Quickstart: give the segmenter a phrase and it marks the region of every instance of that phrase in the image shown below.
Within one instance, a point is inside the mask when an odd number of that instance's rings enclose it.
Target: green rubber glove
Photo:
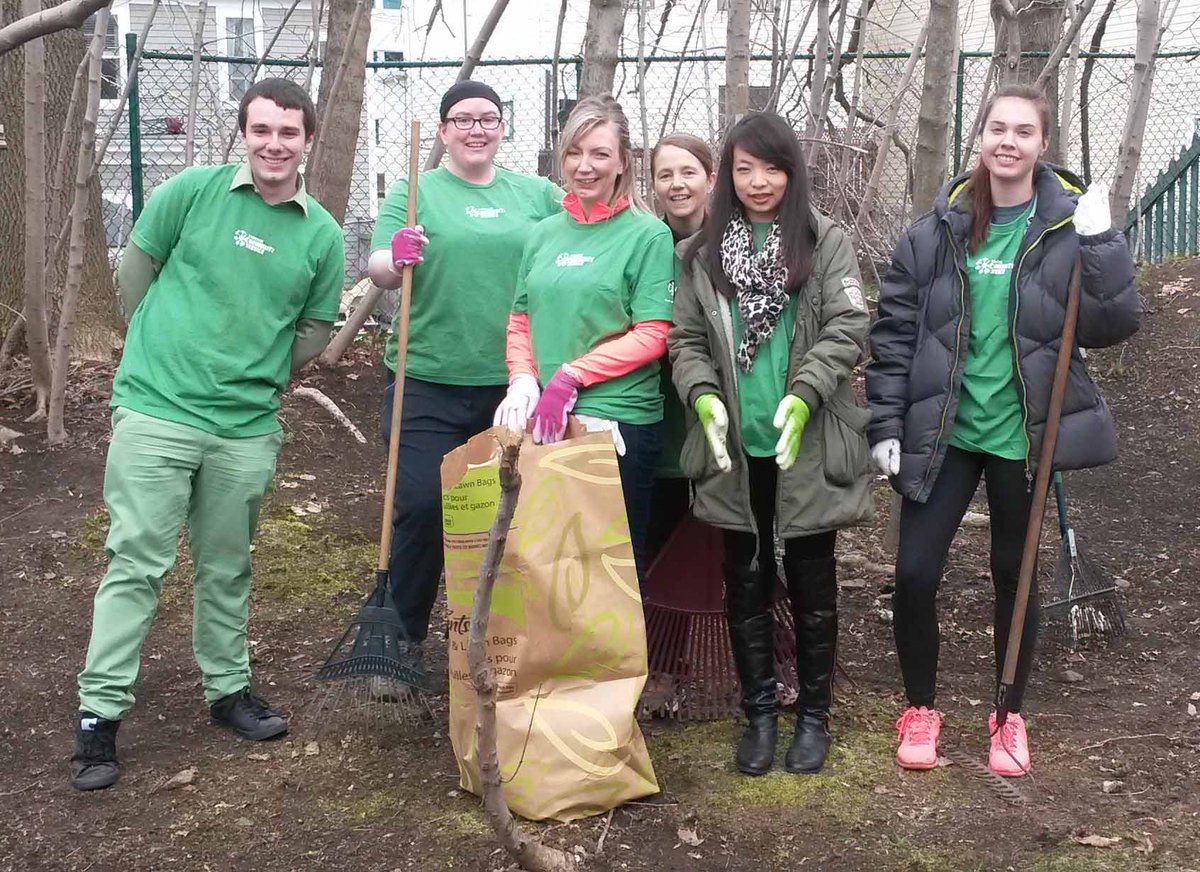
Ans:
[[[775,448],[777,464],[781,470],[788,470],[794,463],[798,454],[803,430],[810,417],[810,409],[804,401],[794,394],[786,394],[777,408],[773,424],[776,428],[781,430],[781,435]]]
[[[726,436],[728,428],[728,414],[724,404],[718,395],[711,393],[699,395],[694,402],[694,408],[698,416],[714,458],[721,472],[728,473],[732,467],[726,444]]]

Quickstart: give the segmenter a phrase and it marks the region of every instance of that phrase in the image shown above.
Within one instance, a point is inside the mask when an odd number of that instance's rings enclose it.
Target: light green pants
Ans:
[[[141,648],[156,613],[163,577],[176,562],[178,533],[186,521],[195,572],[193,628],[193,651],[203,676],[205,699],[209,704],[248,685],[250,674],[246,632],[252,575],[250,547],[261,503],[271,483],[282,433],[235,439],[217,437],[192,427],[147,416],[124,408],[113,413],[113,432],[106,465],[104,495],[111,520],[106,546],[110,564],[95,597],[92,633],[84,670],[79,676],[80,708],[108,720],[121,720],[133,705]]]

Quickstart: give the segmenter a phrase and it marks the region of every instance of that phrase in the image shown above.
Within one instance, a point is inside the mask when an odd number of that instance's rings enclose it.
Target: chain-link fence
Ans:
[[[866,258],[881,263],[910,215],[912,168],[922,71],[919,63],[907,88],[896,94],[908,55],[876,52],[843,58],[822,131],[808,131],[812,56],[800,55],[791,60],[760,57],[750,61],[750,107],[772,106],[805,137],[817,205],[848,224],[854,221],[879,145],[878,126],[898,99],[897,129],[873,206],[859,228]],[[346,220],[348,284],[364,271],[371,231],[382,196],[407,172],[410,120],[422,119],[422,162],[434,144],[440,97],[456,78],[461,61],[370,61]],[[190,53],[145,52],[122,148],[111,150],[102,171],[110,245],[123,245],[144,196],[183,167],[193,63]],[[614,91],[629,117],[640,177],[644,178],[644,159],[662,134],[689,131],[716,145],[725,126],[725,59],[718,55],[648,58],[640,76],[638,60],[625,57],[618,62]],[[493,86],[504,101],[505,131],[496,162],[514,171],[555,175],[554,136],[578,95],[580,59],[487,59],[473,76]],[[1133,55],[1108,53],[1080,59],[1072,94],[1080,94],[1079,79],[1088,72],[1087,104],[1076,101],[1069,132],[1062,136],[1064,163],[1097,179],[1112,179],[1133,75]],[[285,76],[306,85],[315,97],[320,74],[303,59],[267,59],[256,74],[256,59],[207,56],[200,62],[194,142],[196,164],[208,164],[240,159],[241,149],[234,132],[237,101],[255,75]],[[1191,141],[1200,113],[1200,50],[1159,55],[1135,199]],[[992,59],[986,53],[962,53],[956,78],[948,173],[971,163],[971,132]],[[1067,62],[1058,69],[1061,87],[1066,88]]]

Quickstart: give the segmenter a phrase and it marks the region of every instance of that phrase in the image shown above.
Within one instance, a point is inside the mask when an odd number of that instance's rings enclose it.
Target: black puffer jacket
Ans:
[[[869,333],[872,359],[865,373],[871,414],[868,436],[872,445],[891,437],[901,440],[900,473],[891,483],[903,495],[921,503],[927,499],[941,467],[954,423],[967,355],[971,312],[965,260],[971,225],[969,193],[963,193],[967,175],[953,180],[940,194],[934,209],[911,224],[899,241],[879,295],[879,316]],[[1009,297],[1009,327],[1029,447],[1026,462],[1027,473],[1032,476],[1043,434],[1064,318],[1069,282],[1077,252],[1083,264],[1077,344],[1084,347],[1102,347],[1120,342],[1137,331],[1142,310],[1134,283],[1134,267],[1124,238],[1115,228],[1094,236],[1079,237],[1072,224],[1075,205],[1085,186],[1073,173],[1040,163],[1035,173],[1036,208],[1016,258]],[[1055,457],[1055,469],[1076,469],[1102,465],[1116,458],[1116,432],[1110,413],[1077,348],[1073,353]]]

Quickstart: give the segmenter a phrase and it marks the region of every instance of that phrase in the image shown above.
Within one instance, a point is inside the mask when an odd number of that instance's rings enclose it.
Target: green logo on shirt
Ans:
[[[985,257],[981,257],[975,261],[974,268],[977,274],[984,275],[1002,276],[1011,271],[1013,266],[1012,262],[1004,262],[994,259]]]
[[[555,259],[555,265],[560,268],[571,267],[578,267],[594,261],[594,257],[581,254],[562,252]]]
[[[233,241],[235,245],[261,255],[275,253],[275,248],[269,245],[262,239],[239,229],[234,232]]]
[[[467,205],[465,208],[465,215],[472,218],[491,219],[498,218],[507,213],[504,208],[496,207],[479,207]]]

